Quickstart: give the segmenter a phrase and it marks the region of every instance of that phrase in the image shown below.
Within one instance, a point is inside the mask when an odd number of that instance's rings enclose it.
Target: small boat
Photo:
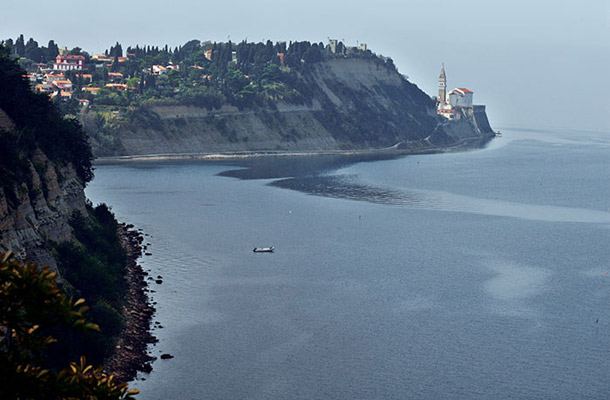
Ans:
[[[274,251],[274,247],[270,246],[271,247],[255,247],[253,250],[253,252],[269,252],[269,253]]]
[[[497,137],[501,137],[502,135],[500,131],[498,130],[494,131],[494,132]]]

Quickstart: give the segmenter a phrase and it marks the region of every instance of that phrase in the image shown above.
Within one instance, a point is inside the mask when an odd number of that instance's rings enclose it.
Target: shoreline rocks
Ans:
[[[149,364],[157,358],[147,355],[147,348],[149,343],[155,343],[159,340],[150,333],[151,322],[155,309],[151,304],[147,294],[148,286],[145,280],[146,274],[137,262],[138,258],[142,256],[142,247],[143,237],[142,233],[134,230],[132,225],[119,224],[118,234],[122,245],[127,253],[127,262],[125,278],[128,286],[125,304],[122,310],[122,314],[125,321],[125,325],[117,340],[114,351],[106,360],[104,364],[106,373],[113,374],[118,381],[130,381],[134,379],[138,371],[150,372],[153,367]]]

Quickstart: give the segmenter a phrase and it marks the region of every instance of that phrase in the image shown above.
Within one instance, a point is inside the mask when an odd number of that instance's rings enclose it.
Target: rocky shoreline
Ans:
[[[122,314],[125,321],[125,325],[117,340],[114,351],[106,360],[104,364],[106,372],[115,376],[117,380],[126,382],[134,379],[138,371],[150,372],[152,368],[150,363],[157,358],[147,354],[147,345],[159,341],[150,332],[151,322],[155,309],[150,303],[147,293],[147,284],[145,278],[148,275],[137,262],[142,253],[142,247],[143,237],[141,233],[133,229],[133,225],[119,224],[118,234],[122,245],[127,253],[126,280],[128,286],[125,303],[122,310]]]

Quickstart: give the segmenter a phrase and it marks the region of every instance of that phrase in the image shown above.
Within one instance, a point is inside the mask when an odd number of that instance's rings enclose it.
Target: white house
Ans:
[[[456,88],[452,90],[447,94],[449,104],[454,107],[456,106],[465,107],[472,107],[473,101],[473,92],[465,88]]]
[[[80,55],[61,55],[61,54],[56,57],[56,61],[53,64],[53,69],[61,71],[69,70],[73,70],[82,71],[85,66],[85,57]]]

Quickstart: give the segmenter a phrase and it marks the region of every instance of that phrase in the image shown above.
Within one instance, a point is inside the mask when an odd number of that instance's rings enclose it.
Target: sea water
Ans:
[[[144,230],[151,255],[142,257],[141,264],[153,277],[163,276],[163,284],[150,283],[157,310],[153,332],[160,342],[150,348],[151,355],[172,354],[174,359],[156,361],[150,374],[141,373],[131,385],[141,391],[140,399],[538,399],[609,398],[610,389],[610,134],[513,130],[481,150],[380,160],[341,157],[286,157],[227,162],[158,162],[98,166],[86,193],[94,203],[109,203],[119,219]],[[255,246],[275,246],[275,253],[253,253]]]

